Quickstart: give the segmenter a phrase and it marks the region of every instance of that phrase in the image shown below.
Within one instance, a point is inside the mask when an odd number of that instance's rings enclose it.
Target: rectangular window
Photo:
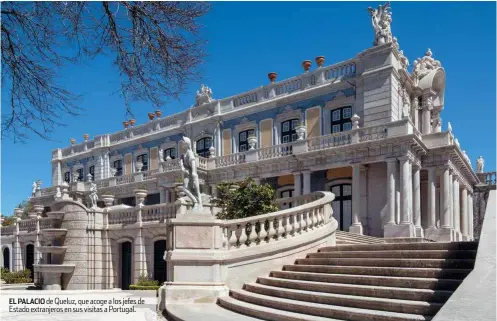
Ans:
[[[143,172],[148,171],[148,154],[142,154],[137,157],[137,161],[141,161],[143,165],[142,169],[140,170]]]
[[[284,122],[283,124],[282,131],[284,132],[288,132],[290,128],[289,127],[290,123],[289,125],[289,122]]]
[[[66,183],[70,183],[70,172],[65,172],[64,175],[64,180]]]
[[[95,166],[90,166],[89,169],[89,174],[91,175],[92,181],[95,179],[94,173],[95,169]]]
[[[352,123],[350,122],[346,122],[348,123],[344,123],[343,126],[343,131],[350,130],[352,129]]]
[[[340,125],[333,125],[332,129],[332,133],[335,133],[340,132]]]
[[[333,110],[332,116],[332,120],[335,121],[339,121],[340,119],[340,110],[335,110],[334,112]]]
[[[294,130],[295,130],[295,128],[297,125],[298,120],[297,119],[293,119],[295,120],[292,120],[291,125],[291,129]]]
[[[247,139],[247,132],[243,131],[245,132],[241,132],[240,135],[240,142],[245,142]]]
[[[283,144],[288,143],[290,141],[289,138],[290,136],[288,135],[284,135],[282,140]]]
[[[123,172],[122,171],[122,160],[118,160],[114,161],[114,167],[116,170],[116,175],[114,176],[122,176]]]
[[[288,120],[281,123],[281,139],[282,143],[289,143],[295,141],[298,137],[296,133],[295,128],[297,126],[299,119],[290,119],[292,120]]]
[[[331,123],[331,133],[335,133],[352,129],[351,116],[352,118],[352,107],[341,107],[343,108],[336,109],[331,111],[332,118]]]
[[[81,168],[77,170],[77,176],[78,174],[77,180],[79,181],[83,181],[84,179],[84,177],[83,168]]]
[[[351,118],[352,116],[352,111],[350,107],[348,107],[343,109],[343,117],[344,119]]]

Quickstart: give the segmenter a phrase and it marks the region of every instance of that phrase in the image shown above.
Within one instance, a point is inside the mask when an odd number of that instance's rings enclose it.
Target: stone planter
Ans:
[[[296,126],[295,130],[298,136],[298,140],[303,140],[305,136],[306,132],[306,126],[301,124],[301,125]]]
[[[323,65],[325,61],[325,57],[323,56],[318,56],[315,58],[316,64],[317,64],[319,69],[319,67],[323,67],[321,66]]]
[[[155,113],[156,117],[159,118],[162,116],[162,111],[160,110],[156,110]]]
[[[137,189],[133,190],[134,193],[137,201],[137,205],[139,204],[143,204],[143,202],[147,196],[147,190],[145,189]]]
[[[76,141],[74,138],[71,138],[70,141],[71,145],[74,145]]]
[[[125,129],[127,129],[129,125],[129,122],[128,121],[124,121],[122,122]]]
[[[270,72],[269,74],[268,72],[268,77],[271,83],[274,83],[277,77],[277,73],[275,72]]]
[[[113,195],[102,195],[101,197],[106,207],[108,207],[112,206],[115,198]]]
[[[143,167],[143,163],[139,161],[135,163],[136,170],[137,172],[141,172],[141,171]]]
[[[89,134],[84,134],[84,138],[85,142],[88,141],[89,137]]]
[[[135,119],[131,119],[130,121],[129,119],[129,123],[133,128],[136,122],[136,120]]]
[[[254,150],[257,143],[257,137],[255,136],[249,136],[247,140],[249,145],[250,145],[250,150]]]
[[[154,119],[155,115],[155,114],[150,112],[151,113],[148,113],[149,120],[153,121],[152,120]]]
[[[312,65],[312,64],[311,60],[304,60],[302,63],[303,68],[305,72],[309,72],[308,71]]]

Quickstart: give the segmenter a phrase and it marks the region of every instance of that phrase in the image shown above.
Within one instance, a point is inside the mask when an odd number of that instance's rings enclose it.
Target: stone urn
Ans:
[[[159,118],[162,116],[162,111],[160,110],[156,110],[155,113],[156,117]]]
[[[323,67],[321,66],[323,65],[325,61],[325,57],[323,56],[318,56],[315,58],[316,64],[317,64],[319,69],[319,67]]]
[[[84,134],[84,141],[87,142],[89,138],[89,134]]]
[[[150,112],[149,111],[148,116],[150,121],[152,121],[154,119],[155,115],[154,113]]]
[[[309,72],[308,71],[312,65],[312,64],[311,60],[304,60],[302,63],[303,68],[305,72]]]
[[[137,205],[139,204],[143,204],[144,201],[148,194],[146,189],[134,189],[133,191],[135,195],[137,201]]]
[[[135,165],[136,166],[136,170],[137,172],[141,172],[141,171],[143,167],[143,163],[141,161],[137,161]]]
[[[306,126],[302,123],[300,124],[298,124],[295,128],[295,130],[298,136],[298,140],[303,140],[306,132]]]
[[[271,83],[274,83],[277,77],[277,73],[275,72],[270,72],[269,74],[268,72],[268,77]]]
[[[127,129],[129,125],[129,122],[128,121],[124,121],[122,122],[125,129]]]
[[[101,196],[101,197],[106,207],[108,207],[112,206],[115,198],[113,195],[105,194]]]
[[[136,120],[135,119],[131,119],[130,118],[129,123],[133,128],[136,122]]]
[[[23,210],[20,208],[15,208],[14,211],[14,217],[19,218],[21,218],[23,214]]]
[[[215,150],[214,146],[211,146],[209,149],[209,153],[211,157],[214,157],[215,155]]]
[[[249,136],[247,139],[248,143],[250,147],[250,150],[254,150],[257,143],[257,137],[255,136]]]
[[[76,141],[76,139],[72,138],[70,140],[71,145],[74,145]]]

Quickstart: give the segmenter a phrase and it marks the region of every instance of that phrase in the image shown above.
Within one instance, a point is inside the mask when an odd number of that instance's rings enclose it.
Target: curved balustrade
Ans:
[[[257,150],[258,154],[258,159],[261,160],[274,158],[282,156],[291,155],[292,153],[292,145],[290,142],[289,144],[285,144],[272,146],[260,149]]]
[[[129,208],[131,209],[117,210],[111,210],[108,214],[108,223],[109,225],[114,224],[132,224],[137,222],[137,213],[135,208]]]
[[[198,168],[201,169],[206,169],[208,168],[207,161],[208,163],[208,158],[200,157],[202,156],[197,156],[198,164]]]
[[[215,163],[216,168],[224,167],[243,163],[245,162],[245,153],[235,153],[237,154],[232,154],[221,156],[216,158]]]
[[[352,134],[351,130],[346,132],[341,132],[319,137],[307,139],[308,151],[319,150],[338,146],[347,145],[352,143]]]
[[[180,205],[173,203],[164,203],[160,204],[147,206],[142,207],[142,222],[155,221],[159,221],[163,222],[167,219],[174,218],[176,217],[176,212]]]
[[[39,222],[40,224],[40,229],[45,229],[53,227],[51,223],[52,219],[48,217],[43,217],[45,218],[41,218]]]
[[[332,213],[331,204],[334,198],[333,194],[329,192],[316,192],[310,195],[318,199],[296,207],[267,214],[241,219],[225,221],[222,225],[224,238],[225,248],[229,250],[234,250],[240,248],[253,247],[272,242],[288,239],[305,233],[309,233],[319,228],[329,222]]]

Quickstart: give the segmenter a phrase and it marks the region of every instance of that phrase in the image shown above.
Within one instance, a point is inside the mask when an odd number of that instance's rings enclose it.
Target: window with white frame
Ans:
[[[196,151],[197,155],[207,158],[209,157],[210,153],[210,151],[209,150],[212,145],[212,138],[210,137],[205,137],[203,138],[198,140],[196,144]]]
[[[81,181],[80,182],[84,181],[84,172],[83,168],[79,168],[81,169],[77,169],[77,181]]]
[[[299,119],[290,119],[292,120],[288,120],[281,123],[281,141],[283,144],[292,142],[297,140],[297,135],[295,129],[299,121]]]
[[[335,133],[345,131],[352,129],[352,124],[351,120],[352,114],[352,107],[348,106],[350,107],[345,107],[337,109],[332,110],[331,113],[331,133]]]
[[[142,154],[137,157],[137,162],[142,162],[143,166],[141,170],[143,172],[148,171],[148,154]]]
[[[113,165],[116,170],[116,172],[115,176],[122,176],[123,172],[122,164],[122,160],[118,160],[114,161]]]
[[[175,159],[177,154],[176,153],[176,148],[172,147],[174,148],[169,148],[163,151],[163,159],[165,160],[168,156],[172,159]]]
[[[248,138],[248,137],[253,136],[255,135],[255,131],[252,129],[248,130],[246,130],[239,133],[239,152],[247,151],[249,149]]]
[[[335,194],[335,198],[332,204],[333,212],[339,224],[339,229],[343,231],[347,231],[352,223],[352,193],[351,184],[339,184],[330,186],[330,191]]]
[[[95,176],[94,174],[95,170],[95,166],[93,165],[89,167],[89,173],[91,176],[91,180],[93,181],[95,180]]]
[[[66,183],[70,183],[70,172],[68,171],[64,173],[64,180]]]

